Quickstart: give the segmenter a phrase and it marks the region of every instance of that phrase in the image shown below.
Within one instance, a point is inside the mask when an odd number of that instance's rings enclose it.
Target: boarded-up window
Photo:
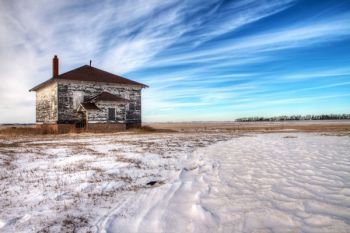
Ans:
[[[115,108],[108,108],[108,120],[113,120],[113,122],[116,118],[115,112]]]

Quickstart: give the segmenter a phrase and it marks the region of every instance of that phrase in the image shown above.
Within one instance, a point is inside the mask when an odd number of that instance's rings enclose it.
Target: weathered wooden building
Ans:
[[[81,131],[112,131],[123,130],[129,127],[141,127],[141,90],[148,86],[96,68],[90,65],[86,65],[59,75],[59,61],[56,55],[53,59],[53,77],[31,89],[36,92],[36,119],[37,127],[46,128],[52,131],[62,132]]]

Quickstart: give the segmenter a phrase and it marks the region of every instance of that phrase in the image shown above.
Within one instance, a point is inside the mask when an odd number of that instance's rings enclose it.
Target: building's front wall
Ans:
[[[88,123],[99,123],[110,122],[110,123],[114,122],[125,123],[126,119],[126,107],[124,102],[114,102],[104,101],[100,101],[94,104],[100,109],[98,110],[88,110],[87,113],[87,119]],[[115,109],[115,117],[116,117],[115,121],[110,121],[109,118],[108,113],[109,115],[108,109],[111,108]]]
[[[82,115],[77,113],[78,104],[103,92],[108,92],[126,99],[129,100],[124,109],[119,109],[116,106],[117,112],[116,116],[122,116],[124,110],[125,111],[126,123],[134,123],[138,124],[141,123],[141,87],[139,86],[114,84],[95,82],[88,82],[65,80],[58,80],[58,123],[72,123],[81,119]],[[106,111],[102,111],[99,113],[93,113],[92,119],[100,122],[106,120],[107,120],[108,115],[103,115],[109,113]],[[109,108],[103,103],[96,103],[101,105],[102,108]]]
[[[36,122],[39,123],[56,123],[58,119],[57,98],[57,82],[53,82],[45,87],[40,89],[36,91]]]

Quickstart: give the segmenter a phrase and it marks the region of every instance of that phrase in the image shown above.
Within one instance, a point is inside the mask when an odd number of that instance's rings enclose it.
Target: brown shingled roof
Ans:
[[[78,68],[67,72],[57,76],[58,79],[74,80],[83,81],[101,82],[112,83],[138,85],[146,87],[145,86],[147,85],[130,80],[114,74],[101,70],[91,66],[85,65],[83,66]]]
[[[91,101],[121,101],[125,102],[123,101],[128,101],[128,100],[112,94],[108,92],[103,92],[95,96],[88,100]]]
[[[111,83],[131,85],[135,85],[143,87],[148,87],[147,85],[133,81],[117,75],[104,71],[88,65],[83,65],[85,66],[80,67],[59,75],[44,82],[36,86],[29,91],[35,91],[57,79],[68,80],[86,81],[91,82],[100,82]]]

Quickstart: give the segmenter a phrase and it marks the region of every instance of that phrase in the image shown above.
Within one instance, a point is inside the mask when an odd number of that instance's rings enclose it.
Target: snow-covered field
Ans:
[[[281,133],[254,133],[238,134],[226,132],[202,133],[170,133],[91,135],[75,136],[41,136],[18,138],[1,138],[0,146],[0,232],[350,232],[350,135],[287,132]]]

